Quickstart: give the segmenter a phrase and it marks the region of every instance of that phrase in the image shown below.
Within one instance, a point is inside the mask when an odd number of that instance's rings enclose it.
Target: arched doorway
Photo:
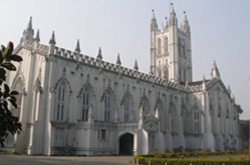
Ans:
[[[133,155],[133,134],[129,133],[126,133],[122,135],[119,140],[119,155]]]

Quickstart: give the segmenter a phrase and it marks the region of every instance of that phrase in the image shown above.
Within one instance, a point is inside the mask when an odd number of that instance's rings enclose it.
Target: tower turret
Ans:
[[[151,29],[150,27],[151,31],[159,30],[158,29],[158,27],[157,22],[155,16],[154,10],[152,10],[153,14],[153,16],[151,20],[151,27],[150,25]]]
[[[171,25],[175,24],[176,26],[178,22],[177,19],[176,14],[173,6],[170,14],[169,23]]]
[[[32,27],[32,17],[30,17],[30,19],[26,29],[23,31],[23,37],[21,38],[21,42],[33,41],[34,39],[33,35],[34,37],[34,31]]]
[[[184,18],[182,29],[184,32],[189,33],[190,33],[190,28],[189,24],[186,13],[184,12],[185,13]]]
[[[55,44],[56,44],[55,39],[55,34],[53,30],[51,38],[49,42],[50,46],[49,47],[49,55],[53,55],[54,54]]]

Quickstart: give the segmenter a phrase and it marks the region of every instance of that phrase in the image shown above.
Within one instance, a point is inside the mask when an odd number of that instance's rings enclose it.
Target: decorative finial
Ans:
[[[54,44],[55,45],[56,44],[55,39],[55,32],[53,30],[52,34],[51,39],[50,38],[49,44]]]
[[[40,35],[39,30],[38,28],[36,35],[36,41],[39,42],[40,42]]]
[[[101,47],[99,47],[97,58],[97,59],[102,60],[102,54]]]
[[[28,24],[27,29],[32,29],[32,17],[30,17],[30,20]]]
[[[80,53],[81,52],[80,47],[79,39],[78,38],[75,50],[75,52],[79,52]]]
[[[135,60],[134,68],[132,69],[136,70],[140,69],[138,67],[137,60]]]
[[[116,65],[121,65],[120,54],[118,52],[116,63]]]

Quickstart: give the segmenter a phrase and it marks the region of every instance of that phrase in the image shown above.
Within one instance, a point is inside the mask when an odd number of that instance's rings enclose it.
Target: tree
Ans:
[[[17,133],[20,133],[21,129],[21,124],[18,117],[12,115],[11,111],[9,108],[9,103],[16,108],[17,108],[16,99],[15,95],[19,95],[17,91],[10,91],[10,90],[9,86],[5,83],[6,81],[6,72],[7,70],[11,71],[15,71],[16,69],[15,65],[14,65],[10,62],[14,61],[17,62],[21,62],[22,58],[18,55],[12,54],[13,50],[13,43],[9,42],[6,48],[3,44],[1,47],[0,54],[0,142],[2,147],[4,147],[4,142],[10,132],[13,135]]]

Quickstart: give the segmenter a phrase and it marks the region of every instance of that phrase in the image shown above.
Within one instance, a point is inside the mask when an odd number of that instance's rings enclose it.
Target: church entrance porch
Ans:
[[[134,135],[130,133],[126,133],[122,135],[119,140],[119,155],[133,155],[133,147],[134,139]]]

